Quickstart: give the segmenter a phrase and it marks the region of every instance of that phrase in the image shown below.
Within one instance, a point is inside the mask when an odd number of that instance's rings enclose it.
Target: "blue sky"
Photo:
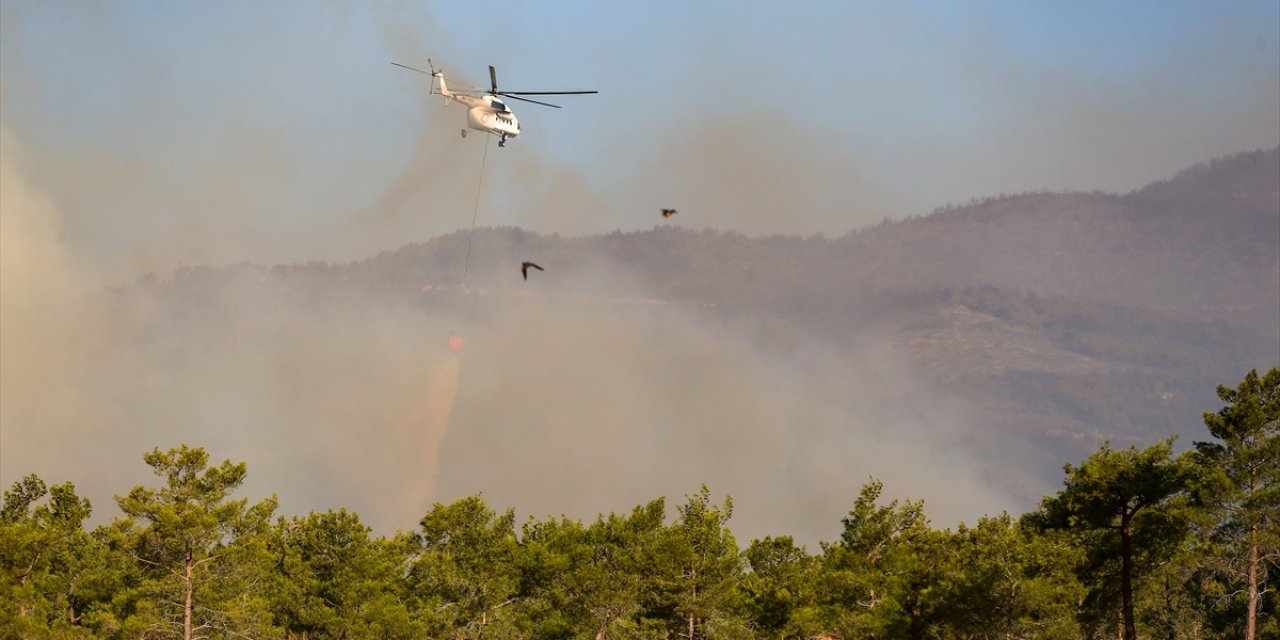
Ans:
[[[0,121],[7,133],[5,154],[29,184],[57,204],[63,243],[92,270],[114,280],[188,264],[358,259],[467,225],[481,162],[487,166],[479,222],[573,235],[653,227],[661,207],[679,208],[679,224],[764,234],[834,234],[975,197],[1044,188],[1127,191],[1211,157],[1280,144],[1280,2],[810,2],[792,6],[762,2],[469,2],[465,3],[179,2],[56,3],[4,0],[0,60]],[[491,63],[508,90],[598,89],[599,96],[563,98],[560,111],[519,104],[524,139],[487,155],[476,137],[459,138],[464,112],[427,95],[424,78],[390,66],[391,60],[421,66],[429,55],[448,72],[482,83]]]

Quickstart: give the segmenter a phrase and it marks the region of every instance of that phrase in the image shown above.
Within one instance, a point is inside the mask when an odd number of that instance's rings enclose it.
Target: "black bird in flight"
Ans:
[[[671,217],[677,213],[677,209],[665,209],[665,208],[661,210],[663,217],[667,218]]]
[[[526,261],[522,263],[521,271],[524,279],[527,280],[528,273],[528,269],[531,267],[540,271],[544,271],[544,269],[538,265],[532,262]]]

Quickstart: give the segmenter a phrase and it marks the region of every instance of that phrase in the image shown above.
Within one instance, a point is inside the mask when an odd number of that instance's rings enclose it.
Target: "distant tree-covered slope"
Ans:
[[[553,264],[574,267],[603,263],[622,269],[655,291],[678,299],[697,299],[720,304],[743,304],[798,295],[840,296],[850,291],[893,291],[990,286],[1013,291],[1157,310],[1183,319],[1231,321],[1274,330],[1280,310],[1280,152],[1280,148],[1220,158],[1126,195],[1099,193],[1032,193],[975,200],[962,206],[947,205],[929,215],[857,230],[839,238],[774,236],[755,238],[735,233],[661,226],[645,231],[568,239],[510,228],[477,230],[471,255],[472,283],[491,284],[493,271],[509,268],[515,254],[539,255]],[[380,283],[457,283],[469,239],[461,232],[385,253],[344,269]],[[685,220],[696,227],[696,211]],[[535,286],[556,287],[553,279]]]
[[[482,322],[486,310],[539,301],[590,300],[599,305],[640,304],[682,305],[693,314],[755,336],[762,349],[783,353],[809,348],[853,360],[859,343],[876,342],[906,357],[919,376],[968,401],[988,425],[992,438],[1048,438],[1047,462],[1078,458],[1100,438],[1140,440],[1197,429],[1192,417],[1214,401],[1210,389],[1236,371],[1280,363],[1280,147],[1217,159],[1125,195],[1098,193],[1028,193],[942,207],[931,215],[883,224],[837,238],[781,236],[751,237],[731,232],[663,225],[644,231],[569,238],[512,228],[479,228],[412,244],[355,263],[195,268],[143,283],[197,316],[221,285],[263,291],[263,300],[303,299],[316,314],[334,306],[373,305],[377,295],[414,303],[430,314],[467,313]],[[518,265],[531,258],[548,270],[523,281]],[[470,295],[466,306],[457,304],[465,267]],[[682,211],[682,222],[697,225],[697,211]]]

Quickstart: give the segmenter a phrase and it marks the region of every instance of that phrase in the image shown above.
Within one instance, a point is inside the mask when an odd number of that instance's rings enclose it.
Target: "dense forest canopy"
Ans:
[[[1261,374],[1251,370],[1236,387],[1218,386],[1222,409],[1203,416],[1208,433],[1192,447],[1175,454],[1172,438],[1144,448],[1101,446],[1078,465],[1067,464],[1062,488],[1020,518],[1001,512],[952,529],[932,527],[922,501],[882,499],[883,482],[871,478],[854,498],[837,538],[807,549],[784,532],[740,543],[729,529],[736,507],[729,495],[718,500],[705,485],[669,510],[664,497],[587,522],[556,516],[519,522],[514,511],[496,512],[478,495],[431,507],[415,529],[380,538],[347,509],[279,517],[275,496],[254,503],[233,496],[248,474],[244,463],[213,463],[204,448],[184,446],[143,455],[159,481],[115,497],[123,516],[93,529],[84,524],[92,508],[71,483],[51,485],[31,474],[6,490],[0,516],[0,636],[19,638],[607,638],[1116,638],[1265,638],[1280,634],[1276,582],[1280,569],[1280,367]]]

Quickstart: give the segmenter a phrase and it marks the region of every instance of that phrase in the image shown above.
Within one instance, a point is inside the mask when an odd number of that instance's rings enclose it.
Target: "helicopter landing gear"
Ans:
[[[466,138],[467,136],[467,128],[466,130],[465,128],[461,130],[461,136],[462,138]]]
[[[505,134],[500,137],[498,144],[499,147],[505,147],[506,138]]]

